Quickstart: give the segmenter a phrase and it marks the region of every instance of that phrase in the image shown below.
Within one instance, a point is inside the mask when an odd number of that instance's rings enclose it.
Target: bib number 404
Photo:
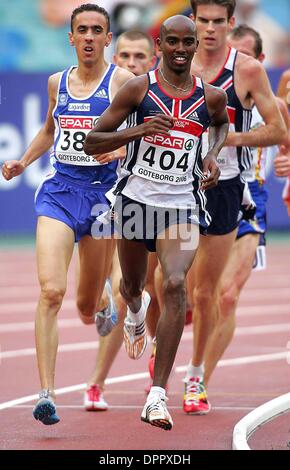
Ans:
[[[143,161],[147,162],[151,168],[156,165],[162,170],[166,171],[170,170],[174,167],[176,169],[182,170],[182,172],[186,172],[188,168],[188,162],[189,152],[185,153],[177,160],[176,154],[172,151],[167,150],[162,152],[157,162],[155,156],[156,152],[156,148],[151,146],[146,150],[143,156]]]

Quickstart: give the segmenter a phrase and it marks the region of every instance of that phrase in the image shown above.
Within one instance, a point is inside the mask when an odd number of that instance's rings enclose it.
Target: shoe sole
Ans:
[[[95,412],[102,411],[107,411],[109,407],[108,406],[104,406],[88,405],[84,405],[85,410],[88,411],[97,411]]]
[[[167,420],[163,419],[155,419],[151,421],[141,416],[141,421],[142,421],[156,427],[158,427],[165,430],[171,430],[173,426],[171,422]]]
[[[139,360],[137,359],[141,358],[145,351],[147,346],[147,340],[146,331],[144,336],[140,337],[140,340],[136,340],[132,342],[130,340],[130,336],[129,338],[124,330],[124,336],[123,334],[125,349],[129,358],[135,360]],[[138,342],[141,341],[139,342],[143,341],[143,345],[139,352]],[[137,354],[136,352],[137,349]]]
[[[50,425],[57,424],[60,420],[60,419],[56,414],[56,409],[53,403],[51,403],[48,399],[47,401],[40,404],[35,407],[33,411],[33,415],[35,419],[40,421],[45,425]]]
[[[108,409],[107,407],[105,408],[88,407],[87,407],[85,407],[85,410],[89,412],[98,412],[107,411]]]
[[[135,353],[135,349],[136,351],[135,345],[139,343],[135,341],[131,342],[130,339],[130,335],[127,335],[127,333],[125,328],[124,326],[123,337],[124,341],[125,349],[129,358],[132,359],[136,360],[140,358],[142,356],[146,349],[147,345],[147,338],[146,329],[145,331],[145,335],[141,337],[140,336],[140,341],[143,339],[144,343],[141,350],[136,355]],[[146,303],[146,313],[144,319],[144,323],[145,321],[147,312],[151,301],[151,297],[147,291],[144,291],[144,298],[146,297],[147,298]]]
[[[183,410],[185,414],[190,415],[204,415],[208,414],[211,410],[211,405],[210,405],[208,410],[206,411],[196,411],[196,412],[194,411],[190,412]]]

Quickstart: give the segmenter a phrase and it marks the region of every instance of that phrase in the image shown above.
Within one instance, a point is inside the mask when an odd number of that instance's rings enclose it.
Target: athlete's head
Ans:
[[[74,25],[74,21],[76,17],[80,14],[84,12],[95,12],[100,14],[104,16],[107,22],[107,29],[106,33],[110,31],[110,20],[108,12],[102,7],[99,6],[95,4],[87,3],[88,4],[83,4],[73,10],[71,17],[71,31],[73,34]]]
[[[192,17],[196,23],[198,38],[200,42],[200,47],[208,51],[220,49],[226,45],[227,35],[234,26],[235,21],[234,16],[233,17],[236,4],[236,0],[191,0],[191,5],[193,12]]]
[[[69,37],[71,45],[76,47],[76,50],[79,61],[82,61],[88,65],[93,63],[101,56],[103,56],[104,48],[109,45],[112,39],[112,33],[110,32],[110,21],[108,13],[105,9],[94,4],[84,4],[72,11],[71,20],[71,32],[69,33]]]
[[[117,40],[115,48],[114,62],[119,66],[127,69],[138,76],[148,72],[154,65],[156,61],[154,41],[153,41],[152,37],[142,30],[129,30],[120,35]]]
[[[205,5],[215,5],[220,6],[226,8],[227,12],[228,20],[234,15],[234,13],[236,5],[236,0],[190,0],[191,5],[194,17],[196,17],[197,13],[197,10],[198,6]]]
[[[163,63],[178,74],[190,69],[191,62],[196,50],[198,44],[195,23],[187,17],[182,15],[176,15],[165,20],[160,29],[160,35],[156,42],[160,52],[163,54]]]
[[[251,56],[255,58],[261,62],[263,62],[265,56],[263,52],[263,44],[262,39],[260,35],[256,30],[252,28],[247,25],[240,25],[235,28],[229,33],[228,40],[229,45],[233,47],[239,51],[247,55]]]

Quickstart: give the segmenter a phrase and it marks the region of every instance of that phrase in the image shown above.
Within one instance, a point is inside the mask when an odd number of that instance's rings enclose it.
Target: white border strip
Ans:
[[[251,450],[247,442],[251,435],[255,432],[258,427],[263,425],[267,422],[278,416],[278,415],[286,413],[290,411],[290,393],[287,393],[263,404],[251,412],[243,418],[235,425],[233,433],[232,450]]]

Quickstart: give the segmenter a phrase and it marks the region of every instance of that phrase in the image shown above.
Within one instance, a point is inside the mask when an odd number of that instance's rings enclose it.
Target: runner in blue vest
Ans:
[[[8,180],[20,174],[53,145],[52,162],[54,170],[38,188],[35,198],[35,205],[38,218],[36,246],[38,273],[41,290],[36,316],[36,348],[41,387],[38,401],[33,412],[35,418],[47,425],[58,423],[59,419],[56,413],[54,386],[55,365],[58,342],[57,325],[57,314],[61,307],[67,284],[67,273],[73,252],[75,241],[79,244],[80,272],[77,296],[77,304],[80,316],[85,323],[93,323],[95,313],[99,308],[99,303],[106,279],[110,271],[113,251],[115,245],[112,239],[93,239],[91,235],[91,227],[96,218],[92,213],[99,207],[106,208],[108,203],[104,194],[114,185],[116,177],[117,160],[102,166],[84,151],[84,142],[87,134],[94,126],[99,117],[109,105],[119,88],[134,75],[127,71],[105,61],[104,50],[110,44],[112,37],[108,13],[101,7],[91,4],[85,4],[73,11],[71,21],[70,44],[76,48],[78,65],[51,76],[48,81],[49,105],[45,124],[32,142],[20,161],[4,162],[3,175]],[[112,311],[112,298],[110,301]]]

